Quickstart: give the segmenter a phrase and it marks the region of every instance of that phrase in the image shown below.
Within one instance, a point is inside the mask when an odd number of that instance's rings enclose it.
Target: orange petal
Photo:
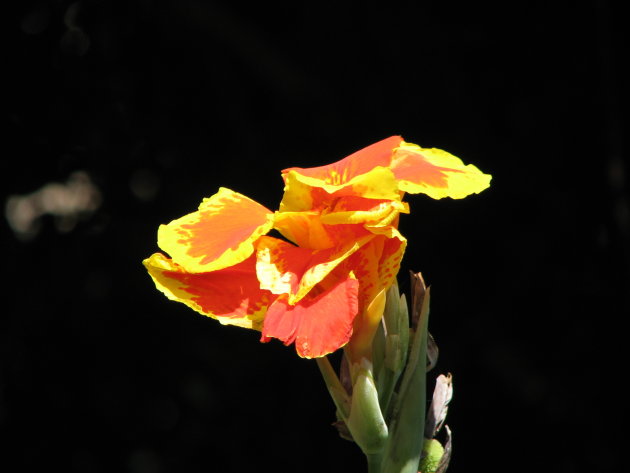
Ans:
[[[282,171],[283,176],[285,180],[292,171],[301,176],[314,179],[324,184],[336,186],[340,186],[347,183],[354,178],[367,173],[376,167],[389,167],[393,150],[400,145],[403,140],[400,136],[392,136],[360,150],[337,162],[328,165],[310,168],[289,168]]]
[[[281,234],[294,243],[303,248],[318,249],[330,248],[336,244],[324,226],[321,220],[321,216],[319,211],[313,211],[291,212],[287,211],[285,212],[276,212],[274,219],[274,228],[278,230]]]
[[[378,166],[349,179],[323,179],[302,175],[299,171],[291,170],[285,175],[285,191],[280,208],[281,211],[288,210],[309,210],[324,206],[322,198],[327,199],[329,194],[338,197],[353,195],[361,196],[365,198],[394,200],[400,198],[397,181],[392,171],[387,167]],[[315,190],[324,190],[325,194],[321,193],[317,194]],[[329,183],[330,180],[339,184]]]
[[[245,196],[222,187],[217,194],[203,200],[197,211],[173,221],[167,225],[161,225],[158,232],[158,244],[162,250],[170,254],[174,261],[188,272],[193,273],[216,271],[236,264],[248,258],[253,252],[253,243],[258,237],[267,233],[273,227],[273,212]]]
[[[372,299],[370,303],[355,319],[353,326],[354,333],[346,347],[346,353],[351,364],[360,362],[362,358],[372,360],[372,341],[382,318],[385,307],[387,290],[383,289]]]
[[[303,299],[295,306],[290,306],[285,298],[278,299],[269,308],[264,322],[261,341],[268,341],[270,337],[276,338],[288,345],[295,342],[296,350],[301,357],[312,358],[324,356],[335,351],[345,345],[351,337],[353,328],[353,322],[358,310],[357,293],[359,284],[351,275],[333,282],[330,286],[317,295],[311,294]]]
[[[395,282],[406,247],[408,241],[395,229],[391,232],[394,234],[385,239],[378,266],[380,284],[383,289],[387,289]]]
[[[408,203],[397,200],[367,199],[359,196],[350,195],[339,197],[328,195],[328,206],[320,210],[298,211],[284,211],[276,212],[274,219],[274,228],[291,241],[301,247],[313,249],[325,249],[339,244],[346,239],[356,239],[366,232],[360,231],[363,226],[370,227],[381,227],[397,223],[398,213],[409,213]],[[343,225],[349,227],[344,229]]]
[[[383,250],[384,244],[387,238],[382,236],[377,236],[352,255],[347,264],[353,271],[360,283],[360,309],[364,310],[375,296],[383,289],[380,279],[379,266]]]
[[[328,225],[349,224],[367,224],[380,226],[391,223],[400,212],[405,213],[409,213],[409,207],[407,203],[396,200],[385,200],[367,199],[356,196],[346,196],[336,200],[334,207],[321,215],[321,222]]]
[[[478,193],[489,187],[491,176],[484,174],[472,164],[466,165],[458,158],[442,150],[433,148],[425,149],[413,144],[403,142],[395,152],[392,162],[392,169],[399,182],[400,190],[411,193],[424,193],[435,199],[446,197],[457,199],[463,198],[473,193]]]
[[[381,301],[378,297],[384,297],[384,293],[394,282],[399,269],[406,245],[406,240],[396,229],[389,229],[393,237],[380,236],[375,238],[350,257],[347,264],[352,268],[360,284],[359,313],[354,322],[354,334],[347,348],[348,354],[352,360],[358,360],[362,357],[370,358],[371,344],[382,314],[382,309],[379,309]]]
[[[283,179],[285,184],[283,197],[279,207],[280,212],[289,212],[310,211],[320,206],[313,203],[317,201],[324,199],[326,195],[325,191],[302,182],[299,179],[297,173],[289,171],[285,174],[283,170]]]
[[[313,288],[327,277],[335,268],[372,239],[376,236],[364,230],[364,235],[357,239],[348,239],[341,245],[321,250],[312,250],[295,246],[282,240],[264,236],[257,241],[257,258],[256,269],[261,288],[266,289],[275,294],[288,294],[287,302],[292,305],[296,304],[310,292]]]
[[[346,195],[360,195],[367,198],[382,199],[394,199],[398,198],[395,178],[389,169],[394,149],[403,142],[401,136],[393,136],[358,151],[347,157],[335,163],[323,166],[311,168],[289,168],[282,171],[282,176],[285,183],[285,191],[279,211],[298,211],[311,210],[318,207],[318,201],[323,195],[316,192],[323,189],[327,194]]]
[[[298,292],[301,278],[309,267],[314,264],[313,259],[313,251],[308,249],[299,247],[275,238],[264,236],[257,241],[256,262],[257,275],[261,288],[268,290],[274,294],[294,294]],[[324,274],[321,279],[325,278]]]
[[[222,323],[260,330],[266,309],[273,296],[267,291],[260,289],[255,270],[255,259],[253,255],[246,260],[234,266],[221,270],[205,273],[189,273],[166,256],[156,253],[143,262],[158,289],[164,293],[169,299],[184,303],[198,312],[218,320]]]

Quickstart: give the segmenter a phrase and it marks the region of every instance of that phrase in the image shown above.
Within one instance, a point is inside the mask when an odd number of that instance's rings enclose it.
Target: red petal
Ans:
[[[261,340],[266,341],[271,337],[280,339],[287,345],[295,342],[297,354],[305,358],[312,358],[324,356],[335,351],[345,345],[349,340],[352,334],[352,325],[358,311],[358,281],[352,277],[333,282],[332,286],[315,296],[313,291],[294,306],[290,306],[284,298],[276,300],[269,308],[264,321]]]
[[[222,323],[260,330],[265,311],[273,296],[267,291],[260,289],[255,270],[255,256],[253,255],[241,263],[225,269],[206,273],[188,273],[183,268],[161,254],[157,253],[147,259],[144,263],[156,285],[168,298],[185,304],[203,314],[219,320]]]

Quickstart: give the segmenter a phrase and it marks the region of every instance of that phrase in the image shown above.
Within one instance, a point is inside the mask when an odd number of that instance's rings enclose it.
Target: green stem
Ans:
[[[427,344],[430,292],[427,288],[422,301],[422,308],[419,310],[420,314],[407,364],[393,411],[388,440],[384,455],[382,469],[383,473],[417,473],[423,444],[423,435],[425,426],[426,408],[426,380]]]
[[[378,453],[374,454],[366,454],[368,465],[368,473],[381,473],[381,470],[383,455],[382,453]]]

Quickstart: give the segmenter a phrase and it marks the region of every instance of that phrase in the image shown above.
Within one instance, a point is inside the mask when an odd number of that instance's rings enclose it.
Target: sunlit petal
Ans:
[[[218,320],[222,323],[260,330],[265,311],[273,296],[267,291],[260,289],[255,270],[255,260],[253,255],[246,260],[232,267],[208,273],[189,273],[164,255],[156,253],[143,262],[158,289],[164,293],[169,299],[183,303],[200,313]]]
[[[376,236],[366,231],[363,236],[355,239],[347,239],[342,245],[322,250],[312,250],[295,246],[282,240],[269,237],[261,237],[257,244],[257,258],[256,269],[261,288],[266,289],[275,294],[288,294],[287,303],[291,305],[295,305],[310,292],[313,288],[327,277],[335,268]]]
[[[330,285],[318,293],[313,292],[303,299],[295,306],[290,305],[286,299],[280,298],[269,307],[262,330],[262,341],[268,341],[271,337],[279,339],[287,345],[295,342],[296,351],[301,357],[312,358],[324,356],[335,351],[345,345],[351,337],[353,328],[353,322],[358,310],[357,294],[359,283],[350,273],[346,278],[331,281]]]
[[[321,215],[321,222],[327,225],[350,224],[359,224],[384,225],[391,223],[398,213],[409,213],[409,207],[407,203],[396,200],[379,200],[358,198],[352,196],[340,199],[330,211]]]
[[[347,264],[352,268],[360,284],[359,307],[359,313],[354,323],[354,334],[347,350],[352,359],[358,360],[361,356],[369,357],[371,343],[380,319],[378,311],[379,304],[378,297],[394,283],[406,246],[406,240],[396,229],[390,229],[391,237],[384,235],[375,238],[350,257]]]
[[[380,199],[398,199],[396,180],[390,169],[391,160],[394,149],[403,142],[401,136],[392,136],[356,152],[338,162],[328,165],[310,168],[289,168],[282,171],[282,176],[285,182],[285,191],[279,211],[303,211],[318,208],[319,201],[326,196],[319,191],[323,190],[328,194],[334,194],[338,197],[345,195],[359,195],[367,198]]]
[[[361,310],[359,314],[355,319],[353,326],[353,335],[346,347],[346,352],[351,363],[359,361],[363,358],[371,359],[372,345],[372,341],[382,318],[385,306],[387,289],[383,289],[376,294],[365,309]]]
[[[457,199],[463,198],[473,193],[478,193],[489,187],[491,176],[483,173],[472,164],[466,165],[458,158],[445,151],[433,148],[426,149],[410,143],[403,143],[395,152],[392,162],[392,169],[399,183],[400,190],[411,193],[424,193],[435,199],[440,199],[446,197]]]
[[[285,184],[283,197],[279,207],[280,212],[297,212],[314,210],[317,206],[313,202],[319,200],[317,196],[321,197],[325,196],[325,191],[307,184],[301,181],[297,172],[291,171],[282,174]]]
[[[407,242],[397,229],[400,213],[409,213],[409,206],[403,199],[405,193],[424,193],[435,199],[447,197],[458,199],[488,188],[491,178],[472,165],[466,165],[458,158],[440,149],[425,149],[403,141],[400,136],[392,136],[330,165],[308,168],[289,168],[282,171],[285,189],[278,211],[273,212],[245,196],[224,188],[201,203],[199,210],[160,227],[157,244],[173,258],[154,254],[144,262],[157,287],[169,297],[224,323],[262,330],[262,342],[276,337],[287,344],[294,343],[300,356],[309,358],[323,356],[344,346],[352,361],[371,356],[371,343],[382,316],[386,290],[395,282]],[[289,241],[265,235],[273,228]]]
[[[291,171],[301,176],[312,179],[308,182],[314,183],[315,182],[320,183],[315,187],[322,187],[326,185],[338,187],[346,184],[356,177],[367,173],[377,167],[389,167],[393,149],[400,145],[403,139],[399,136],[392,136],[362,149],[337,162],[328,165],[310,168],[300,168],[296,167],[283,170],[282,175],[286,179]]]
[[[273,227],[273,213],[258,203],[240,194],[222,187],[217,194],[203,200],[197,211],[173,221],[167,225],[161,225],[158,232],[158,244],[162,250],[168,253],[176,263],[191,273],[214,271],[234,265],[248,258],[253,252],[253,243],[258,237],[267,233]]]
[[[261,289],[267,289],[274,294],[297,294],[302,277],[310,265],[314,265],[312,251],[272,237],[263,236],[257,241],[256,262],[256,270]]]
[[[395,229],[392,230],[392,235],[385,239],[381,256],[378,265],[379,279],[382,288],[389,288],[395,282],[406,247],[408,241]]]
[[[276,212],[274,220],[274,228],[278,230],[281,234],[294,243],[301,247],[313,249],[322,249],[329,248],[335,245],[335,241],[323,225],[320,212],[316,211],[288,212]]]
[[[388,199],[393,200],[400,197],[397,181],[392,171],[387,167],[380,166],[348,179],[321,179],[317,177],[305,176],[294,170],[289,171],[285,177],[286,185],[281,209],[318,208],[317,194],[313,194],[311,188],[322,189],[328,194],[332,194],[336,197],[355,195],[373,199]]]
[[[362,228],[384,227],[397,224],[399,213],[409,213],[409,205],[405,202],[386,200],[366,199],[355,196],[345,196],[333,199],[334,205],[324,211],[276,212],[274,226],[282,235],[297,245],[305,248],[316,249],[325,249],[337,245],[350,238],[357,238],[363,235]],[[384,233],[376,231],[373,233]]]

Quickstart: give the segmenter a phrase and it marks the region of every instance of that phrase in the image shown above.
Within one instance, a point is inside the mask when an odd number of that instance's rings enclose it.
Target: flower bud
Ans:
[[[377,390],[372,372],[372,365],[367,359],[363,358],[360,363],[352,366],[354,380],[350,413],[346,423],[349,430],[354,440],[366,455],[381,453],[388,438],[388,429],[380,408]]]

